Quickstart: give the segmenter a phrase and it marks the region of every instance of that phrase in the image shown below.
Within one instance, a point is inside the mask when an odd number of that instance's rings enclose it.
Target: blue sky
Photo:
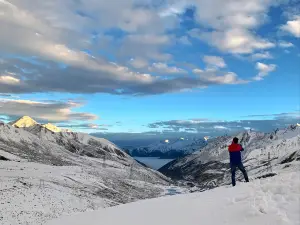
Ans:
[[[36,0],[1,0],[0,5],[0,23],[1,27],[0,48],[0,113],[2,120],[9,121],[24,115],[28,115],[43,123],[48,122],[78,131],[114,135],[120,137],[126,133],[180,135],[184,134],[207,135],[213,136],[248,129],[267,131],[293,123],[299,122],[300,85],[300,3],[295,0],[238,0],[166,0],[162,1],[148,0],[75,1],[69,0],[63,1],[55,0],[50,3]]]

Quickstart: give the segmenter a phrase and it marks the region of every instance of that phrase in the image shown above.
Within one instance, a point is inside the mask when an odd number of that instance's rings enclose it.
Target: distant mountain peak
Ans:
[[[30,127],[35,125],[38,124],[37,122],[30,117],[28,116],[23,116],[18,119],[14,121],[9,123],[11,125],[18,128]]]
[[[50,123],[49,123],[42,125],[42,126],[49,130],[53,132],[61,132],[62,130],[56,126]]]
[[[9,123],[10,125],[15,127],[18,128],[30,128],[35,126],[38,125],[47,129],[53,132],[62,132],[62,130],[56,126],[50,123],[45,124],[41,124],[37,122],[29,116],[23,116],[18,119],[14,121]]]

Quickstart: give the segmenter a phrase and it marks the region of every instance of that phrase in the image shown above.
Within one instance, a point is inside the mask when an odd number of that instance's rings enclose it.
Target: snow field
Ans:
[[[300,225],[300,179],[298,171],[292,170],[280,174],[276,176],[247,183],[238,183],[237,187],[225,186],[208,191],[194,194],[180,195],[169,197],[165,197],[137,202],[73,216],[61,218],[48,223],[46,225],[97,225],[101,224],[110,225],[181,225],[185,224],[192,225],[197,225],[201,224],[208,225],[217,225],[215,224],[230,225]],[[299,165],[295,167],[299,170]]]

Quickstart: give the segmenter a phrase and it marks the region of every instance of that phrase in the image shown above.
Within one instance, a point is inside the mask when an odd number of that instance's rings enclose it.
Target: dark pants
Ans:
[[[248,176],[246,171],[242,163],[242,162],[235,164],[231,163],[230,165],[231,167],[232,181],[232,185],[235,186],[236,184],[235,177],[236,171],[236,167],[238,167],[240,169],[244,176],[246,182],[249,182]]]

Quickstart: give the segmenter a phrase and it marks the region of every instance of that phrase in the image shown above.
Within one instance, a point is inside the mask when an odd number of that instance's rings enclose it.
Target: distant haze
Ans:
[[[250,129],[254,131],[263,132],[271,132],[277,129],[283,128],[288,126],[291,124],[297,124],[300,118],[299,115],[299,111],[293,114],[293,117],[286,117],[278,119],[268,120],[269,119],[261,120],[249,120],[226,122],[221,122],[217,123],[213,122],[196,123],[192,123],[185,121],[187,124],[184,123],[184,121],[167,121],[154,124],[155,127],[171,126],[169,130],[160,132],[158,131],[135,133],[111,133],[103,132],[91,133],[93,136],[105,138],[115,143],[121,147],[125,147],[129,146],[133,147],[146,146],[154,142],[168,140],[183,138],[195,138],[200,139],[206,137],[211,138],[226,135],[234,135],[246,130]],[[186,132],[179,130],[185,126],[188,126],[197,132]],[[170,129],[173,127],[173,130]]]
[[[178,139],[182,137],[187,138],[195,138],[199,139],[203,138],[203,136],[199,134],[183,133],[177,133],[173,132],[175,133],[160,133],[149,135],[150,134],[140,133],[92,133],[91,135],[98,137],[101,137],[109,140],[110,141],[123,148],[130,147],[135,147],[146,146],[155,142],[167,140],[166,139],[170,140]]]

